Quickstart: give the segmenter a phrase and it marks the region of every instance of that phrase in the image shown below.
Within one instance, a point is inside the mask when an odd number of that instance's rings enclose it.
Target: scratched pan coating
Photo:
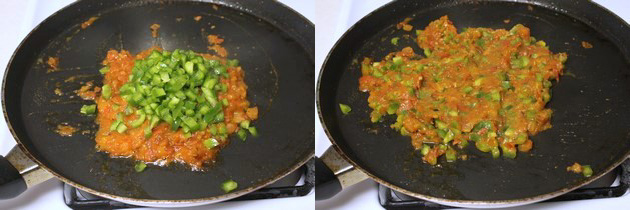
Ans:
[[[365,17],[355,25],[337,42],[324,64],[318,83],[318,107],[323,125],[334,146],[345,158],[379,182],[410,195],[435,201],[476,204],[507,204],[548,199],[590,182],[615,167],[628,157],[630,150],[630,72],[629,57],[630,29],[626,23],[610,12],[588,1],[557,2],[536,0],[528,3],[524,1],[396,1],[384,6]],[[545,41],[553,53],[566,52],[568,56],[565,69],[566,74],[552,87],[553,95],[548,107],[554,110],[551,123],[553,127],[532,137],[534,148],[530,153],[518,153],[516,159],[494,159],[487,153],[481,153],[473,146],[465,148],[470,160],[445,163],[444,157],[440,158],[440,166],[434,167],[422,162],[422,155],[411,146],[409,137],[404,137],[388,126],[395,122],[395,117],[390,116],[382,123],[371,124],[367,102],[368,93],[359,92],[358,80],[361,75],[360,62],[365,56],[378,60],[391,52],[398,51],[405,46],[412,46],[415,52],[422,52],[413,39],[404,38],[403,33],[415,36],[413,32],[396,31],[396,23],[407,17],[412,17],[411,25],[416,29],[424,29],[427,24],[446,14],[460,32],[467,27],[510,28],[519,22],[530,28],[532,36]],[[566,171],[566,167],[575,162],[591,166],[595,174],[589,178]],[[349,115],[343,115],[338,107],[339,102],[353,107]],[[389,43],[392,37],[401,37],[397,47]],[[582,40],[591,43],[594,47],[586,50],[581,45]]]
[[[192,202],[224,199],[241,195],[263,186],[297,168],[312,156],[314,134],[314,75],[313,71],[314,29],[312,24],[289,8],[274,1],[216,1],[210,2],[188,1],[79,1],[63,9],[47,19],[29,35],[17,50],[11,61],[4,79],[3,102],[10,127],[21,147],[43,166],[54,173],[62,180],[101,196],[134,201],[165,201]],[[255,138],[250,136],[245,142],[231,136],[229,145],[220,151],[216,163],[207,167],[204,171],[191,171],[189,167],[176,163],[166,167],[149,166],[141,174],[134,171],[134,161],[127,158],[111,158],[95,149],[94,137],[97,127],[94,116],[83,116],[78,111],[82,105],[94,103],[80,99],[73,91],[91,80],[98,86],[102,85],[101,63],[109,49],[127,50],[134,54],[156,45],[168,50],[187,49],[199,52],[210,52],[206,38],[207,34],[215,34],[225,39],[223,46],[228,50],[230,59],[238,59],[245,72],[248,100],[260,110],[259,119],[253,122],[261,136]],[[80,129],[73,137],[62,137],[53,131],[59,123],[66,123]],[[235,180],[240,187],[227,195],[220,188],[221,183],[230,179]],[[60,58],[59,71],[49,72],[45,63],[49,56]],[[80,24],[92,17],[99,17],[90,27],[81,30]],[[149,26],[155,23],[159,24],[158,37],[152,38]],[[195,21],[194,16],[202,16],[201,20]],[[60,96],[54,92],[57,88],[61,91]]]

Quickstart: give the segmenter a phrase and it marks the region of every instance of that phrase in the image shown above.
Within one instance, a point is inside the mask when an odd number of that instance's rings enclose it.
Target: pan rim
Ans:
[[[22,48],[25,43],[40,27],[51,19],[67,9],[85,1],[86,0],[80,0],[71,3],[54,12],[33,28],[23,39],[16,48],[9,59],[3,76],[2,85],[1,96],[4,119],[11,134],[15,140],[18,147],[32,160],[40,167],[51,174],[56,178],[72,186],[89,193],[109,199],[133,204],[157,207],[166,207],[162,205],[194,206],[215,203],[239,197],[257,190],[275,182],[298,169],[311,159],[314,155],[314,150],[308,152],[302,155],[300,159],[285,170],[281,171],[269,179],[262,181],[251,187],[241,189],[225,194],[208,197],[189,199],[147,199],[122,196],[106,193],[90,188],[66,178],[51,169],[34,156],[31,153],[22,142],[14,130],[6,109],[6,93],[5,89],[7,84],[6,78],[10,70],[17,53]],[[287,11],[296,18],[302,20],[310,29],[315,27],[313,23],[295,10],[276,0],[267,1],[275,4],[280,8]],[[185,0],[183,1],[205,3],[219,5],[251,14],[253,12],[232,6],[221,0]],[[312,63],[314,60],[312,52],[307,52]],[[309,46],[301,46],[306,51],[310,51]]]
[[[362,167],[345,153],[336,142],[330,132],[324,120],[321,107],[321,93],[322,77],[324,72],[333,52],[340,44],[360,23],[365,22],[368,17],[389,7],[399,1],[390,1],[365,15],[346,30],[337,40],[328,53],[322,65],[318,75],[316,91],[316,99],[317,113],[322,127],[326,136],[331,143],[331,147],[346,161],[351,164],[354,168],[364,173],[371,179],[389,188],[407,195],[421,199],[431,201],[436,203],[459,207],[488,207],[489,205],[493,207],[508,207],[524,205],[551,199],[574,190],[590,183],[598,179],[616,168],[625,161],[630,159],[630,150],[625,153],[622,158],[603,170],[599,175],[589,177],[570,186],[562,188],[558,190],[540,195],[514,199],[494,200],[466,200],[441,198],[422,194],[411,191],[395,185],[378,177]],[[582,20],[573,16],[564,10],[546,5],[538,0],[480,0],[484,2],[501,2],[525,4],[540,7],[557,12],[575,19],[586,24],[590,27],[590,24],[586,23]],[[606,8],[592,1],[579,2],[585,4],[591,8],[597,9],[621,23],[620,25],[630,32],[630,25],[617,15]],[[454,5],[459,4],[451,2],[450,4],[440,4],[443,5]],[[472,0],[462,2],[480,2]]]

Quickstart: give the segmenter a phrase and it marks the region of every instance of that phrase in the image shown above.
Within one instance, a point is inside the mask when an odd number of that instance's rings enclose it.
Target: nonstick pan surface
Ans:
[[[314,85],[313,61],[314,41],[314,26],[304,18],[276,1],[133,1],[129,0],[95,1],[77,1],[54,14],[29,34],[16,51],[9,64],[3,83],[3,104],[8,125],[18,144],[31,158],[63,181],[97,195],[129,202],[162,203],[191,203],[223,200],[247,193],[271,183],[300,166],[313,155],[314,123],[313,111]],[[188,49],[198,52],[209,52],[206,36],[214,33],[225,39],[223,46],[228,50],[230,59],[238,59],[245,72],[248,100],[260,110],[259,119],[252,123],[258,128],[259,138],[249,137],[245,142],[231,136],[229,145],[220,151],[216,163],[211,164],[202,171],[191,171],[189,167],[176,163],[163,167],[149,165],[145,171],[137,173],[133,168],[135,162],[128,158],[111,158],[105,153],[96,151],[94,137],[97,127],[94,117],[79,114],[80,106],[94,102],[80,99],[73,91],[90,80],[101,87],[102,77],[98,72],[108,49],[127,50],[134,54],[157,45],[167,50]],[[55,132],[56,126],[63,123],[80,129],[73,137],[62,137]],[[226,194],[220,184],[229,179],[236,181],[239,186],[237,190]],[[59,71],[49,72],[45,62],[49,57],[59,57]],[[79,25],[91,17],[99,17],[91,26],[83,30]],[[160,24],[157,38],[152,38],[149,26],[155,23]],[[201,20],[195,21],[194,16],[202,16]],[[54,93],[57,88],[61,91],[61,95]]]
[[[627,158],[630,153],[630,29],[625,22],[610,12],[592,2],[584,1],[537,1],[396,1],[386,5],[366,16],[346,32],[333,48],[323,66],[318,83],[317,100],[319,115],[326,133],[336,149],[348,161],[375,180],[393,189],[413,196],[438,202],[461,206],[480,205],[504,205],[521,204],[543,200],[562,194],[594,180],[611,170]],[[534,148],[530,153],[518,153],[516,159],[494,159],[487,153],[481,153],[471,145],[464,151],[469,155],[469,160],[447,163],[442,157],[440,166],[432,166],[422,162],[420,152],[413,149],[409,137],[404,137],[388,126],[395,122],[395,117],[389,117],[382,123],[371,124],[367,102],[368,94],[359,91],[358,80],[361,75],[360,63],[366,56],[379,61],[388,53],[401,50],[404,46],[412,46],[415,52],[422,52],[413,39],[415,33],[396,30],[396,24],[409,16],[414,19],[409,23],[416,29],[423,29],[427,24],[446,14],[460,31],[467,27],[512,28],[517,22],[530,28],[532,36],[545,41],[553,53],[566,52],[569,56],[565,69],[566,74],[552,87],[553,95],[548,107],[554,111],[551,123],[553,127],[532,137]],[[591,166],[595,174],[588,178],[566,171],[566,167],[576,162]],[[343,115],[338,106],[339,102],[353,107],[349,115]],[[401,37],[397,47],[389,43],[392,37]],[[581,41],[590,42],[594,47],[590,49],[582,48]],[[406,33],[413,38],[403,38]]]

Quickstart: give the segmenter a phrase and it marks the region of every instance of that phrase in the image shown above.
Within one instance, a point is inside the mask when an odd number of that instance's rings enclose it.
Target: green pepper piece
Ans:
[[[391,39],[391,44],[396,45],[398,45],[398,42],[400,38],[399,37],[395,37]]]
[[[95,113],[96,111],[96,105],[83,105],[80,110],[80,113],[86,115],[90,115]]]
[[[241,128],[248,129],[250,124],[250,121],[248,120],[243,120],[245,121],[241,121],[239,125],[240,125]]]
[[[205,140],[204,139],[203,143],[206,148],[211,149],[219,145],[219,143],[216,139],[212,138],[210,138]]]
[[[423,144],[421,150],[421,154],[423,155],[427,155],[429,152],[431,148],[429,145],[425,144]]]
[[[503,157],[514,159],[516,156],[516,147],[509,147],[505,144],[501,145],[501,147],[503,155]]]
[[[239,60],[235,59],[231,59],[233,60],[228,60],[227,62],[227,66],[231,67],[235,67],[239,65]]]
[[[397,56],[392,59],[393,63],[397,66],[400,66],[403,62],[403,61],[402,57],[398,56]]]
[[[117,127],[116,130],[118,133],[122,133],[126,131],[128,128],[124,123],[120,123]]]
[[[592,176],[593,172],[591,167],[589,166],[591,165],[583,165],[582,168],[582,173],[584,177],[588,177]]]
[[[456,157],[457,153],[455,150],[449,148],[449,149],[446,150],[445,154],[447,162],[452,162],[456,161],[457,155]]]
[[[111,86],[106,84],[102,86],[102,94],[103,98],[108,99],[110,98],[112,93]]]
[[[473,133],[471,133],[470,136],[470,140],[471,140],[475,142],[476,142],[481,140],[481,136],[477,134]]]
[[[493,147],[491,150],[492,157],[496,159],[497,158],[500,156],[500,151],[498,147]]]
[[[245,130],[243,129],[239,129],[239,131],[237,131],[237,134],[240,139],[244,141],[246,140],[247,136],[247,134]]]
[[[345,104],[341,104],[340,102],[339,106],[342,113],[342,114],[346,115],[352,110],[351,107]]]
[[[106,67],[102,67],[100,70],[99,68],[99,71],[101,74],[106,74],[110,70],[108,66],[104,66]]]
[[[487,142],[480,140],[482,141],[477,141],[475,144],[478,150],[482,151],[483,152],[487,152],[491,151],[492,148],[489,146]]]
[[[231,180],[226,180],[228,181],[223,182],[221,186],[221,187],[224,191],[224,192],[228,193],[228,192],[232,191],[238,187],[238,185],[235,181]]]
[[[141,162],[137,163],[136,163],[134,167],[134,168],[136,172],[140,172],[144,171],[147,166],[145,163]]]
[[[137,113],[138,118],[135,120],[131,122],[131,126],[134,128],[138,127],[143,124],[146,118],[146,114],[142,111],[140,109]]]
[[[454,133],[450,130],[448,130],[443,138],[444,145],[445,144],[446,144],[452,140],[453,140],[454,136]]]
[[[254,127],[252,126],[248,128],[249,133],[254,137],[257,137],[258,135],[257,129]]]

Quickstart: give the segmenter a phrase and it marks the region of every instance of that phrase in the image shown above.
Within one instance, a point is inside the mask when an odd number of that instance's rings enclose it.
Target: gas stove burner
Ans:
[[[280,198],[293,197],[299,197],[307,195],[314,188],[315,173],[314,160],[311,159],[302,167],[279,180],[261,189],[225,202],[249,200]],[[140,208],[142,207],[111,200],[94,195],[78,189],[70,185],[64,183],[63,185],[64,195],[64,201],[67,206],[73,209],[115,209],[136,208]],[[299,181],[304,176],[304,183],[301,185],[297,185]]]
[[[627,192],[630,185],[630,160],[627,160],[615,169],[589,184],[571,192],[543,202],[582,200],[605,198],[619,197],[623,195]],[[380,205],[386,209],[440,209],[455,208],[457,207],[446,206],[423,200],[395,191],[383,185],[378,184],[378,197]],[[619,178],[619,185],[612,186],[617,177]]]

